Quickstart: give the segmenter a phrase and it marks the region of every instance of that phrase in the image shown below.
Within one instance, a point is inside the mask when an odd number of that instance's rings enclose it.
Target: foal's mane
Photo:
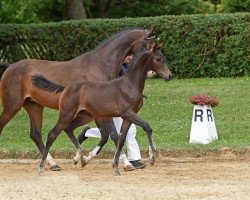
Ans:
[[[123,29],[120,31],[115,33],[107,38],[97,46],[96,46],[94,50],[98,49],[99,48],[100,48],[106,44],[109,40],[114,39],[117,37],[118,37],[123,34],[130,31],[135,30],[147,30],[143,28],[131,27],[130,27],[128,28]]]
[[[138,62],[138,59],[145,55],[147,52],[148,54],[148,51],[150,50],[147,49],[143,50],[139,52],[136,54],[135,54],[134,58],[131,62],[128,67],[128,70],[129,72],[132,67],[133,69],[133,65],[137,63],[135,62]]]

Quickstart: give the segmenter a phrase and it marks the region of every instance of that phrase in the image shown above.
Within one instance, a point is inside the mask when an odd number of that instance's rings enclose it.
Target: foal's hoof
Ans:
[[[151,166],[154,165],[155,160],[153,159],[149,159],[149,162]]]
[[[115,170],[115,176],[121,176],[120,172],[118,171],[120,170]]]
[[[81,157],[81,166],[84,167],[88,164],[87,163],[85,159],[83,158],[85,157]]]
[[[73,161],[74,165],[77,165],[78,161],[73,158]]]
[[[44,170],[43,169],[39,169],[38,175],[40,176],[44,176]]]
[[[50,168],[51,171],[61,171],[62,169],[60,166],[56,165],[52,166]]]
[[[127,171],[132,171],[136,169],[133,165],[126,165],[125,167],[124,165],[124,169],[127,173]]]

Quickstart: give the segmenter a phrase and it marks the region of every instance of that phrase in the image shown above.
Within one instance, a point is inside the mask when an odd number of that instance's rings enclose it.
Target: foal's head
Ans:
[[[155,44],[153,46],[152,45],[148,51],[148,56],[146,70],[152,70],[155,72],[165,80],[167,80],[171,79],[172,75],[172,74],[167,65],[165,56],[162,53],[160,47]]]

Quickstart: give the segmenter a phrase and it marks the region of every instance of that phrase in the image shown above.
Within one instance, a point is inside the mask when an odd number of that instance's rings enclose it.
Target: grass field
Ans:
[[[215,78],[172,80],[166,83],[161,79],[152,79],[147,81],[144,93],[148,98],[145,103],[139,114],[143,119],[150,123],[153,129],[154,140],[158,150],[199,150],[203,151],[216,150],[227,147],[235,151],[241,151],[250,147],[250,77],[245,77],[241,78]],[[189,97],[201,93],[220,98],[221,105],[213,109],[219,140],[206,145],[189,145],[189,137],[191,126],[193,106],[187,102]],[[33,158],[40,155],[35,145],[29,137],[29,120],[26,112],[22,109],[9,124],[4,129],[0,138],[0,158],[7,157],[19,157],[21,156]],[[64,133],[58,137],[52,148],[52,152],[62,154],[66,156],[75,151],[73,146]],[[57,119],[58,112],[50,109],[45,109],[44,115],[43,138],[45,140],[48,132],[54,125]],[[148,143],[146,135],[141,128],[138,128],[138,132],[137,136],[139,144],[142,150],[148,150]],[[92,149],[97,143],[98,139],[88,139],[83,146],[86,150]],[[114,145],[110,140],[103,150],[106,151],[114,150]],[[81,127],[76,132],[76,136],[81,131]],[[90,126],[95,126],[92,122]]]

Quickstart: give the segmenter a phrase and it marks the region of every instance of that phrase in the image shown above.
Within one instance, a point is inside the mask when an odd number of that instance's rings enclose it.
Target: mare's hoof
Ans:
[[[149,159],[149,162],[151,166],[154,165],[155,160],[153,159]]]
[[[61,171],[62,169],[60,166],[56,165],[52,166],[50,168],[51,171]]]
[[[132,171],[136,169],[133,165],[126,165],[125,167],[124,165],[124,169],[127,173],[127,171]]]

